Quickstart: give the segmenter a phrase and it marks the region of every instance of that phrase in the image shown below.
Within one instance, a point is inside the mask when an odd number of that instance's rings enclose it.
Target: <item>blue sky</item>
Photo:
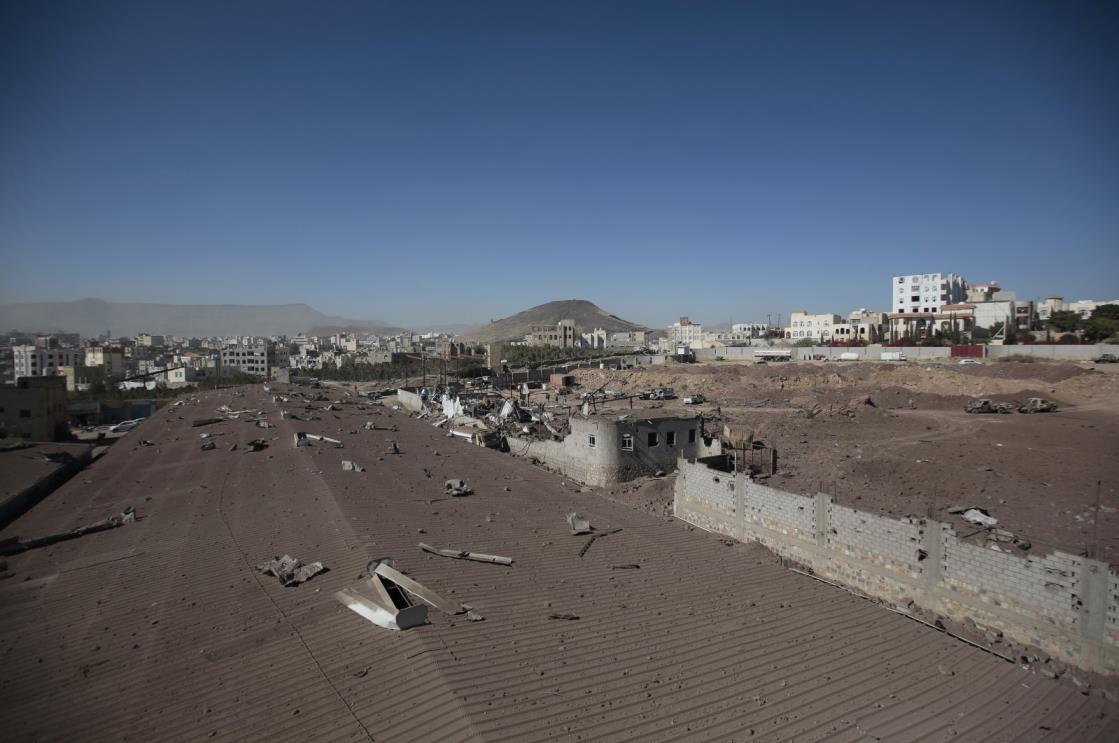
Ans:
[[[953,270],[974,281],[998,280],[1024,297],[1114,298],[1119,289],[1119,10],[1108,2],[580,2],[238,2],[228,3],[0,2],[0,295],[6,301],[65,300],[93,296],[118,301],[308,303],[328,313],[410,324],[487,321],[551,299],[586,298],[628,319],[661,326],[684,313],[701,322],[752,321],[796,308],[844,313],[858,306],[887,310],[890,275]]]

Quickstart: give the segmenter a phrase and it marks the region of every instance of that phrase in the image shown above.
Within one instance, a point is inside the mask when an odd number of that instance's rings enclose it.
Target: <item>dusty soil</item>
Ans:
[[[721,431],[724,423],[778,450],[779,462],[773,485],[793,492],[833,494],[838,502],[868,511],[897,516],[932,516],[953,525],[962,537],[977,530],[947,509],[962,505],[984,507],[1035,553],[1055,548],[1081,555],[1097,540],[1100,558],[1119,564],[1119,378],[1115,369],[1084,364],[999,362],[967,367],[943,364],[810,363],[755,365],[715,361],[705,364],[648,367],[636,371],[578,370],[577,380],[586,387],[602,386],[630,391],[657,386],[672,386],[679,396],[701,391],[711,402],[687,409],[678,400],[665,405],[664,411],[699,410],[709,417],[708,430]],[[981,398],[1019,402],[1029,397],[1044,397],[1060,403],[1060,411],[1049,414],[969,415],[962,408],[970,400]],[[672,489],[643,483],[618,487],[609,496],[659,515],[671,512]],[[1100,502],[1098,526],[1095,519],[1097,488]]]

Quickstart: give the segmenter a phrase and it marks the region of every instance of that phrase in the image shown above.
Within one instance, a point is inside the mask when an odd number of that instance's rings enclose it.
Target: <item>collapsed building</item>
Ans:
[[[723,453],[719,438],[705,431],[703,415],[665,413],[657,407],[633,408],[634,397],[598,390],[573,399],[565,383],[574,382],[569,375],[556,380],[556,389],[526,382],[515,396],[506,397],[493,388],[474,388],[453,396],[445,392],[437,397],[435,391],[399,388],[395,404],[421,418],[431,418],[434,425],[477,444],[534,460],[584,484],[601,486],[674,470],[678,459],[703,459]],[[622,415],[608,409],[607,402],[629,401],[630,409]]]
[[[722,453],[719,440],[706,434],[703,427],[703,418],[699,415],[684,417],[669,415],[635,417],[629,414],[620,416],[602,413],[587,416],[577,414],[569,418],[567,435],[545,437],[526,434],[505,436],[513,455],[534,458],[571,478],[590,485],[606,485],[675,469],[678,458],[699,459]]]

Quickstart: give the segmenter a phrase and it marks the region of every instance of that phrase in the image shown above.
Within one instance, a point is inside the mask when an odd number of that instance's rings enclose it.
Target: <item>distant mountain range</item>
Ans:
[[[560,300],[539,305],[475,329],[464,334],[468,340],[480,343],[523,339],[533,325],[553,325],[564,319],[574,320],[578,328],[585,332],[598,328],[611,332],[622,332],[647,329],[646,327],[620,318],[609,313],[588,300]]]
[[[268,306],[246,305],[183,305],[140,303],[116,303],[98,299],[84,299],[71,302],[24,303],[0,305],[0,329],[33,333],[70,332],[93,338],[108,330],[114,337],[135,335],[142,332],[189,337],[244,335],[265,336],[306,333],[324,335],[345,331],[391,335],[403,330],[381,321],[361,321],[324,314],[305,304],[289,304]]]

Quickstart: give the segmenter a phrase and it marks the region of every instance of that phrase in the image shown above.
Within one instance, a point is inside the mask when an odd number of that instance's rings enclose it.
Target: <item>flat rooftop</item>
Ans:
[[[131,434],[155,442],[155,447],[116,447],[0,534],[37,537],[91,523],[134,505],[140,521],[7,558],[14,577],[0,582],[1,718],[7,739],[268,740],[816,740],[1114,740],[1119,738],[1119,706],[1068,683],[1044,678],[837,588],[786,570],[761,546],[729,543],[684,524],[628,509],[512,457],[446,436],[441,429],[354,397],[334,411],[304,411],[293,397],[288,409],[320,420],[282,420],[270,394],[257,387],[198,394],[198,404],[163,408]],[[484,622],[430,611],[430,624],[402,632],[383,630],[337,603],[333,592],[359,584],[369,559],[387,556],[430,589],[474,607]],[[330,569],[297,588],[285,588],[253,567],[284,552]],[[192,419],[214,416],[220,406],[264,409],[275,428],[261,429],[243,419],[192,429]],[[510,567],[436,557],[418,549],[417,543],[513,557]],[[563,515],[577,510],[599,528],[622,528],[579,554],[587,538],[571,536]],[[296,430],[342,439],[346,448],[292,446]],[[462,477],[475,489],[468,498],[444,498],[443,480]],[[199,432],[221,433],[216,450],[201,451]],[[267,439],[264,451],[245,452],[248,440]],[[342,459],[356,461],[365,472],[342,471]],[[363,429],[365,420],[399,431]],[[401,453],[386,454],[390,438]]]

